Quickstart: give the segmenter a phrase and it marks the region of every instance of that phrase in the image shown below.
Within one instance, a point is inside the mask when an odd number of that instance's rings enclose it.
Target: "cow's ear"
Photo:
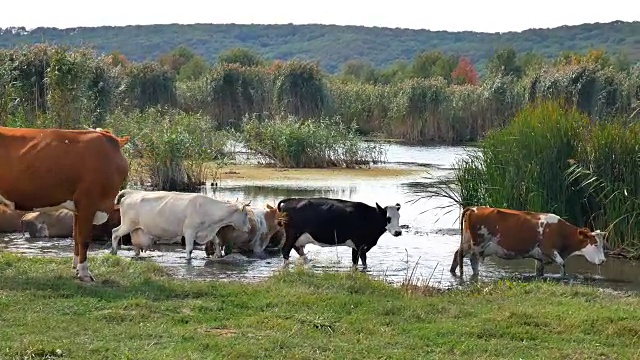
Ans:
[[[376,207],[379,212],[383,212],[386,213],[385,209],[383,208],[376,202]]]
[[[581,237],[589,237],[589,236],[591,232],[586,228],[580,228],[578,231],[578,235]]]
[[[400,211],[401,205],[399,203],[396,203],[395,206],[399,212],[399,209]]]

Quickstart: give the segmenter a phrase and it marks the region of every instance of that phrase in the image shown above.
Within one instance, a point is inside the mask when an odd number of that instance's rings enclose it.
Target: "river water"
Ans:
[[[401,203],[400,222],[405,228],[401,237],[394,237],[386,232],[369,252],[367,273],[392,283],[400,283],[409,277],[416,281],[440,287],[456,286],[459,280],[448,272],[454,252],[461,241],[458,227],[459,208],[442,209],[452,202],[446,199],[426,199],[415,201],[431,180],[446,177],[451,171],[452,162],[464,154],[464,147],[418,147],[390,144],[387,147],[387,162],[384,166],[418,166],[425,169],[424,174],[390,179],[337,179],[294,181],[222,181],[217,188],[206,187],[203,192],[217,198],[252,200],[252,205],[275,204],[283,198],[294,196],[326,196],[362,201],[373,206],[377,201],[381,206]],[[142,255],[144,261],[154,261],[168,268],[173,275],[179,277],[206,280],[230,280],[255,281],[266,278],[283,267],[281,255],[277,253],[266,259],[253,258],[234,253],[222,259],[207,259],[201,247],[196,247],[191,262],[187,263],[182,246],[157,245]],[[611,257],[600,267],[589,263],[583,257],[572,257],[567,260],[568,281],[587,283],[600,287],[618,290],[640,291],[640,263]],[[31,255],[58,256],[70,256],[73,250],[72,239],[31,239],[20,234],[0,235],[0,249]],[[351,271],[351,249],[344,247],[323,248],[308,244],[305,250],[310,261],[305,266],[315,271]],[[488,257],[480,266],[480,280],[513,277],[524,279],[532,278],[534,273],[534,260],[519,260],[507,261]],[[546,278],[558,281],[559,267],[552,265],[546,267]],[[93,243],[91,254],[106,254],[110,245]],[[122,247],[117,256],[132,257],[134,252],[127,247]],[[296,253],[291,251],[291,266],[303,263]],[[465,258],[465,278],[471,273],[469,262]]]

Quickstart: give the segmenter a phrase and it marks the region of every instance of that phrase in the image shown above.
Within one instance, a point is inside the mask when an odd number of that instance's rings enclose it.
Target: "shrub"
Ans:
[[[355,123],[348,127],[337,118],[299,119],[292,117],[277,117],[272,119],[262,120],[255,116],[246,118],[243,124],[241,138],[247,147],[278,166],[286,167],[305,168],[330,167],[355,167],[380,162],[385,155],[382,147],[377,144],[365,143],[357,133]]]
[[[132,138],[126,152],[131,163],[132,172],[138,177],[140,183],[148,182],[148,186],[156,190],[179,191],[195,191],[210,176],[208,162],[225,160],[225,154],[224,150],[228,140],[227,134],[219,131],[215,131],[206,117],[195,114],[188,114],[179,110],[154,107],[144,111],[136,112],[126,115],[120,111],[108,118],[107,125],[117,133],[130,134]]]

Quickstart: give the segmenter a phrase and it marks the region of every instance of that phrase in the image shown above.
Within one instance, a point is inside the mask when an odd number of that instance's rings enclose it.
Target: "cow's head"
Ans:
[[[605,261],[604,246],[604,239],[607,234],[608,233],[597,230],[592,232],[586,228],[581,228],[577,230],[580,243],[580,249],[577,253],[581,254],[590,262],[599,265]]]
[[[396,237],[401,235],[402,231],[399,224],[399,220],[400,216],[399,211],[401,207],[399,203],[382,208],[377,202],[376,207],[380,215],[385,219],[386,225],[386,230],[392,235]]]
[[[266,221],[269,234],[271,234],[279,228],[283,227],[286,220],[286,216],[284,213],[280,212],[274,207],[269,204],[266,204],[266,211],[264,215],[265,221]]]
[[[250,226],[249,215],[250,211],[251,211],[249,207],[251,203],[251,200],[247,203],[243,203],[239,204],[239,211],[234,212],[234,217],[233,221],[234,227],[242,231],[246,232],[250,231]]]
[[[48,228],[46,224],[35,220],[30,220],[32,219],[26,220],[24,217],[21,222],[22,226],[22,233],[27,232],[31,238],[48,238],[49,236]]]

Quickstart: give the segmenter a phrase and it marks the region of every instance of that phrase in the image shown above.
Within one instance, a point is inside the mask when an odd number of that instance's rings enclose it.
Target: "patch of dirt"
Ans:
[[[231,329],[211,328],[205,328],[201,330],[202,332],[212,334],[217,336],[221,336],[225,337],[237,335],[235,334],[239,333],[235,330]]]

